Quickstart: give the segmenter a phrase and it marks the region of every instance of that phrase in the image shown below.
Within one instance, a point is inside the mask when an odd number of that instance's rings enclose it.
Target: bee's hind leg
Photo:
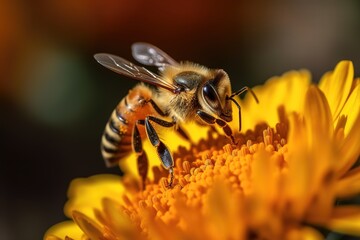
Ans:
[[[133,149],[137,155],[137,164],[138,172],[141,177],[142,181],[142,188],[145,189],[145,183],[147,176],[149,164],[148,163],[148,159],[146,154],[143,150],[142,142],[140,134],[138,129],[137,124],[144,125],[145,121],[143,120],[139,120],[135,123],[132,136],[132,145]]]

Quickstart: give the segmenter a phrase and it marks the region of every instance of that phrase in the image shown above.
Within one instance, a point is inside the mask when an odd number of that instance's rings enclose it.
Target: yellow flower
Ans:
[[[261,102],[257,104],[247,95],[242,103],[243,128],[244,132],[235,136],[239,142],[237,146],[230,145],[227,138],[210,131],[204,139],[192,144],[187,148],[181,147],[173,153],[176,164],[174,172],[175,178],[173,189],[167,188],[167,173],[162,167],[153,166],[152,170],[153,174],[144,190],[139,190],[137,180],[130,174],[122,178],[115,176],[102,175],[73,181],[69,190],[69,200],[65,207],[65,212],[73,221],[58,224],[49,229],[44,239],[130,239],[323,239],[325,234],[332,231],[360,236],[360,207],[357,203],[344,205],[343,201],[360,193],[360,167],[355,165],[360,153],[360,81],[353,76],[354,72],[352,62],[342,60],[333,71],[325,74],[318,86],[310,84],[310,75],[307,71],[291,72],[269,80],[266,84],[253,89]]]

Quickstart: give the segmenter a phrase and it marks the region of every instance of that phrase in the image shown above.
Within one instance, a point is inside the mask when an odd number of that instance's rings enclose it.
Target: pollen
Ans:
[[[215,183],[220,182],[228,186],[231,190],[239,195],[245,196],[252,193],[252,179],[251,168],[254,154],[264,151],[273,156],[280,171],[286,164],[284,156],[286,152],[287,124],[284,122],[279,122],[274,129],[265,124],[261,124],[257,125],[254,131],[248,131],[243,134],[238,134],[236,137],[238,144],[234,145],[229,144],[229,139],[223,136],[209,132],[207,140],[201,140],[197,145],[193,145],[189,150],[181,147],[174,154],[175,163],[174,174],[174,183],[172,188],[168,187],[167,171],[163,171],[162,167],[157,167],[153,169],[156,177],[153,182],[147,184],[145,190],[136,194],[130,202],[129,198],[124,201],[124,210],[131,219],[143,219],[138,222],[138,227],[145,233],[149,232],[149,227],[150,223],[144,215],[151,216],[161,222],[182,228],[188,228],[188,221],[185,219],[182,211],[186,208],[193,209],[207,209],[206,203],[210,190]]]

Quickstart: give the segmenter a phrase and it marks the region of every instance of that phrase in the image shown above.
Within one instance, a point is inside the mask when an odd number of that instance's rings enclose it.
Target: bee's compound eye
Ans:
[[[213,87],[211,85],[207,84],[203,87],[203,95],[208,102],[215,102],[217,99],[217,94]]]

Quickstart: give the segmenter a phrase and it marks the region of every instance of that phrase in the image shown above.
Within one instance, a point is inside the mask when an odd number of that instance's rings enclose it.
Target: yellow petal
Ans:
[[[71,214],[73,214],[73,218],[74,220],[81,229],[90,239],[97,240],[105,240],[110,238],[107,238],[105,233],[103,232],[101,228],[96,222],[89,218],[85,215],[79,212],[75,211]]]
[[[289,162],[290,171],[292,169],[291,165],[294,164],[294,166],[299,164],[299,166],[293,168],[295,172],[298,167],[302,169],[304,174],[310,174],[309,177],[314,178],[313,174],[321,169],[328,166],[329,158],[322,153],[328,153],[330,146],[329,146],[332,135],[333,128],[332,123],[330,110],[324,95],[316,86],[310,86],[306,94],[306,98],[304,106],[304,119],[298,114],[292,114],[289,119],[290,121],[288,143],[289,151],[291,162]],[[299,174],[293,173],[295,176]]]
[[[344,198],[353,196],[356,194],[360,193],[360,167],[356,167],[358,168],[353,169],[347,173],[344,177],[336,182],[336,195],[340,198]]]
[[[82,231],[73,221],[66,221],[57,224],[48,229],[44,236],[44,240],[53,240],[64,239],[67,237],[69,237],[73,239],[80,240],[84,233]]]
[[[353,128],[354,124],[356,120],[360,114],[360,85],[357,85],[353,90],[350,95],[345,104],[343,109],[340,114],[346,116],[347,119],[345,129],[345,135],[347,135]]]
[[[288,146],[289,152],[287,157],[288,161],[288,173],[286,174],[285,185],[285,189],[287,200],[289,203],[289,212],[297,218],[301,219],[307,206],[311,196],[310,192],[314,192],[312,180],[314,176],[313,171],[312,160],[311,162],[312,157],[307,147],[306,134],[305,126],[302,118],[294,113],[289,116],[289,129]],[[297,200],[301,198],[301,202]]]
[[[279,121],[277,113],[279,106],[284,106],[287,113],[288,112],[297,111],[298,113],[301,109],[305,94],[309,84],[311,77],[309,72],[305,70],[300,71],[292,71],[285,73],[279,77],[274,77],[268,80],[264,85],[255,87],[254,86],[253,90],[258,98],[260,104],[257,104],[251,94],[247,94],[241,103],[242,113],[242,131],[244,132],[249,129],[253,129],[255,125],[261,122],[266,122],[271,126],[275,126]],[[233,127],[237,130],[237,123],[233,121]]]
[[[285,176],[285,182],[286,201],[288,202],[287,211],[297,219],[303,218],[306,211],[311,207],[317,209],[317,215],[308,215],[308,217],[317,222],[322,222],[327,216],[332,206],[333,193],[332,182],[334,181],[333,166],[336,158],[333,156],[331,145],[329,145],[330,139],[329,132],[329,123],[320,131],[317,120],[322,122],[321,118],[327,118],[331,123],[330,116],[330,112],[323,109],[317,110],[320,108],[326,108],[326,100],[321,96],[321,91],[314,87],[310,87],[307,98],[307,103],[306,118],[303,120],[299,114],[294,114],[290,115],[289,122],[288,153],[287,157],[288,171]],[[321,139],[318,135],[318,131],[327,133],[322,135],[327,137]],[[311,119],[311,115],[315,113],[314,119]],[[318,110],[325,113],[318,114]]]
[[[277,161],[275,160],[277,156],[276,154],[273,155],[261,148],[259,148],[253,157],[252,170],[252,175],[253,195],[255,195],[257,199],[265,202],[262,204],[269,204],[276,200],[277,195],[279,194],[278,189],[278,179],[277,177],[279,173],[279,169]],[[263,207],[268,207],[267,205]],[[260,145],[261,147],[264,145]]]
[[[343,142],[339,143],[340,155],[341,157],[338,166],[337,176],[340,177],[348,171],[353,165],[357,160],[359,158],[360,150],[360,115],[358,115],[350,131],[347,135]]]
[[[289,230],[285,238],[289,240],[322,240],[323,238],[323,236],[318,231],[313,228],[309,227],[304,227],[300,229],[293,229]]]
[[[313,85],[314,86],[310,86],[306,94],[306,98],[305,102],[304,111],[305,122],[308,130],[307,134],[310,138],[311,142],[309,142],[310,145],[315,144],[321,142],[324,144],[323,140],[330,139],[333,133],[333,126],[332,117],[329,106],[327,100],[325,96],[317,87]]]
[[[344,206],[340,207],[336,207],[328,223],[328,228],[334,231],[347,234],[358,236],[360,236],[360,207],[350,206]]]
[[[205,200],[205,206],[204,210],[206,215],[206,220],[208,221],[207,230],[209,232],[213,239],[242,239],[245,235],[245,230],[242,218],[246,216],[240,214],[243,212],[240,210],[241,206],[241,202],[239,202],[239,196],[236,196],[236,194],[232,193],[228,186],[222,182],[215,182],[212,188],[208,194]]]
[[[121,178],[119,176],[107,174],[97,175],[87,178],[82,178],[74,179],[71,183],[68,192],[68,197],[69,199],[64,208],[65,214],[69,217],[71,217],[73,211],[81,212],[94,219],[94,209],[97,208],[97,209],[101,208],[103,198],[106,197],[115,198],[113,199],[119,200],[124,192],[124,187],[121,182]]]
[[[340,61],[337,65],[332,73],[325,74],[321,80],[319,84],[320,89],[324,92],[329,103],[332,115],[334,120],[338,117],[341,110],[345,102],[349,95],[351,89],[354,76],[354,69],[353,65],[351,61]]]
[[[133,235],[137,232],[136,231],[133,224],[131,223],[129,218],[123,214],[123,208],[118,202],[108,198],[104,198],[106,199],[103,199],[103,213],[106,215],[104,219],[106,219],[107,223],[107,226],[111,228],[113,232],[117,234],[118,236],[122,236],[125,239],[138,239]]]
[[[316,174],[312,178],[317,180],[319,184],[322,184],[322,178],[330,173],[328,172],[333,170],[338,156],[336,153],[333,140],[333,133],[334,127],[332,121],[332,117],[326,97],[320,89],[313,85],[314,86],[310,86],[306,94],[306,98],[304,108],[304,115],[306,134],[306,143],[307,147],[302,151],[308,151],[309,155],[307,161],[311,159],[311,173]]]

